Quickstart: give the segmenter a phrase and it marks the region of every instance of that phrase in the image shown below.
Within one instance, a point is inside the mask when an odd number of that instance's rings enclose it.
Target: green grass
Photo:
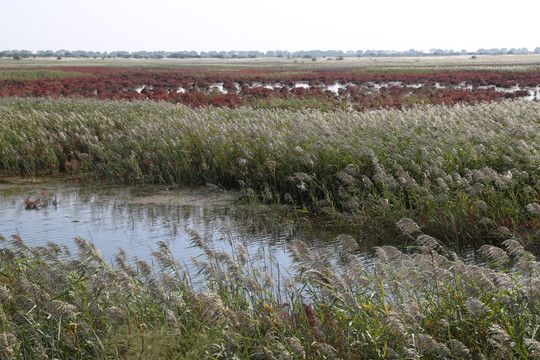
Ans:
[[[286,110],[287,109],[295,111],[301,111],[307,109],[317,110],[323,112],[334,111],[339,108],[346,109],[347,105],[344,103],[334,99],[328,98],[322,98],[314,96],[300,99],[296,98],[288,98],[284,99],[278,98],[271,98],[267,100],[259,100],[252,106],[258,109],[265,109],[269,110],[276,109]]]
[[[32,81],[41,79],[56,78],[76,77],[81,76],[89,76],[89,74],[78,72],[67,72],[59,70],[33,70],[0,70],[0,81],[13,80],[28,80]]]

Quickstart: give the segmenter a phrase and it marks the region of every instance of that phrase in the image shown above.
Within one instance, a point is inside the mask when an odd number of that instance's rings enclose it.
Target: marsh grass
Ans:
[[[3,118],[0,124],[0,169],[26,175],[63,173],[115,183],[213,184],[242,190],[247,199],[288,205],[337,222],[354,222],[380,233],[396,235],[393,223],[403,217],[413,218],[427,234],[458,246],[474,241],[500,243],[497,229],[502,226],[526,239],[532,239],[540,226],[534,210],[540,199],[540,104],[536,102],[508,102],[470,106],[423,106],[405,110],[384,110],[360,113],[343,111],[329,112],[306,110],[200,108],[196,109],[166,103],[102,101],[83,99],[10,99],[0,99],[0,108]]]
[[[28,80],[32,81],[41,79],[45,79],[54,78],[54,79],[61,78],[73,77],[84,76],[92,76],[86,73],[69,71],[55,70],[45,70],[41,69],[37,70],[26,69],[28,70],[0,70],[0,81],[13,80]]]
[[[191,231],[192,243],[202,254],[194,260],[198,273],[189,273],[174,259],[165,243],[158,243],[151,264],[137,258],[129,259],[122,250],[109,265],[94,245],[78,237],[75,241],[79,252],[74,256],[65,248],[50,242],[44,246],[29,247],[16,235],[2,241],[0,269],[0,352],[4,358],[27,359],[88,359],[121,358],[130,359],[225,358],[250,359],[410,359],[539,358],[540,268],[536,256],[527,252],[518,238],[508,235],[502,247],[486,245],[480,249],[486,263],[482,266],[467,264],[438,240],[423,233],[411,219],[403,219],[396,225],[403,235],[414,239],[415,247],[405,253],[391,246],[378,247],[373,259],[366,262],[356,255],[355,239],[343,234],[335,240],[343,246],[338,253],[318,252],[299,240],[291,241],[289,251],[296,262],[289,275],[282,273],[270,257],[263,267],[242,245],[231,240],[229,252],[214,248],[211,240]]]
[[[311,109],[324,112],[333,111],[337,109],[345,110],[349,105],[329,97],[322,97],[310,96],[312,97],[296,98],[271,98],[267,100],[260,100],[253,106],[258,109],[269,109],[267,110],[277,109],[286,110],[284,109],[300,111],[298,110]]]

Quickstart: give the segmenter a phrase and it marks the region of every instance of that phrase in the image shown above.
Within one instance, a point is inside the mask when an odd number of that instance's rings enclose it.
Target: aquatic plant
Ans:
[[[240,243],[231,242],[230,252],[213,248],[210,241],[192,231],[192,244],[200,250],[201,256],[194,259],[199,274],[189,274],[172,256],[166,244],[159,242],[154,252],[152,264],[137,258],[130,259],[122,250],[109,265],[94,245],[80,238],[75,239],[78,250],[76,257],[65,248],[52,243],[29,248],[18,236],[0,239],[6,246],[0,250],[0,296],[1,312],[0,353],[7,358],[129,358],[162,359],[203,357],[207,358],[420,359],[470,359],[488,357],[538,359],[540,355],[538,286],[540,271],[536,257],[525,249],[519,238],[508,235],[501,248],[487,245],[479,249],[485,260],[485,267],[468,264],[446,248],[440,241],[421,232],[410,219],[404,219],[397,224],[414,246],[405,252],[389,246],[378,247],[373,260],[365,261],[355,254],[355,239],[347,235],[340,235],[335,241],[342,249],[337,252],[319,252],[296,240],[291,241],[289,249],[296,263],[289,277],[271,258],[262,263]]]
[[[366,215],[393,213],[402,216],[412,211],[424,215],[435,212],[449,220],[450,215],[468,222],[492,216],[494,222],[514,228],[531,218],[524,207],[537,199],[538,189],[538,106],[533,103],[510,103],[469,107],[431,107],[406,111],[385,111],[359,114],[343,112],[328,114],[313,112],[295,113],[245,109],[206,109],[196,110],[159,103],[105,103],[88,100],[30,100],[10,99],[1,102],[5,120],[2,125],[1,168],[30,174],[63,171],[73,174],[91,173],[98,177],[117,182],[146,183],[213,183],[228,187],[240,186],[267,199],[291,199],[300,205],[320,204],[322,208]],[[446,135],[442,142],[436,141],[441,132]]]
[[[48,207],[50,205],[57,207],[58,202],[55,195],[49,193],[45,188],[41,193],[41,197],[32,200],[29,198],[25,199],[24,203],[27,210],[36,210]]]
[[[117,183],[215,184],[223,187],[240,189],[249,197],[269,202],[287,204],[338,221],[352,221],[393,232],[392,223],[403,217],[413,218],[426,233],[457,245],[476,239],[501,240],[496,229],[503,226],[525,238],[533,238],[539,225],[536,215],[540,189],[539,106],[537,102],[508,101],[498,104],[480,104],[473,106],[425,106],[402,110],[384,110],[362,113],[342,111],[334,112],[212,108],[195,109],[166,103],[101,101],[86,99],[12,99],[0,99],[3,120],[0,124],[0,169],[28,175],[63,173]]]
[[[285,107],[293,109],[302,108],[313,108],[321,110],[332,110],[349,107],[361,110],[385,107],[396,108],[409,107],[415,104],[452,104],[461,103],[472,104],[483,101],[499,101],[503,99],[530,96],[540,87],[540,71],[475,71],[469,70],[437,71],[425,69],[418,71],[350,71],[338,70],[316,71],[297,71],[249,69],[237,70],[183,69],[129,69],[70,67],[64,67],[59,69],[4,70],[0,72],[0,96],[37,97],[88,97],[102,99],[109,99],[169,101],[195,107],[210,106],[235,108],[244,105],[260,107]],[[334,87],[340,90],[328,90]]]

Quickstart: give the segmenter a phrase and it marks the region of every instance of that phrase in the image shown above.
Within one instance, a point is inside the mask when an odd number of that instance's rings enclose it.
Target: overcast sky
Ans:
[[[540,45],[540,0],[456,0],[452,1],[422,0],[309,0],[120,0],[0,0],[0,50],[59,50],[114,51],[163,50],[167,51],[188,50],[203,51],[220,50],[369,50],[428,50],[434,48],[472,51],[481,48],[527,48],[531,50]]]

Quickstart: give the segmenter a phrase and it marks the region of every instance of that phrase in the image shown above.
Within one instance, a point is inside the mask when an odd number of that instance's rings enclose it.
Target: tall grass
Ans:
[[[103,359],[107,358],[144,359],[210,358],[217,359],[503,359],[540,359],[540,340],[538,332],[540,311],[540,268],[537,258],[525,250],[519,239],[508,235],[502,248],[486,245],[480,249],[485,259],[485,266],[470,265],[448,250],[440,241],[421,232],[418,225],[405,217],[396,224],[413,248],[406,253],[389,246],[379,247],[372,262],[366,263],[355,254],[358,245],[352,237],[343,234],[336,239],[342,244],[340,253],[319,253],[298,240],[290,243],[290,252],[296,262],[290,278],[277,271],[278,267],[261,268],[240,243],[231,243],[231,253],[218,250],[196,233],[192,233],[192,242],[205,256],[194,259],[200,274],[187,274],[172,256],[166,244],[160,243],[153,255],[155,266],[135,258],[130,260],[122,250],[116,257],[113,265],[108,264],[92,244],[77,237],[78,255],[70,255],[65,248],[52,243],[39,247],[29,247],[17,236],[2,240],[6,245],[0,252],[0,352],[4,358],[25,359]]]
[[[498,226],[504,226],[526,238],[532,236],[540,226],[526,206],[538,206],[540,187],[540,104],[536,102],[509,102],[468,106],[426,106],[405,110],[384,110],[360,113],[343,111],[331,112],[241,108],[233,110],[212,108],[192,109],[165,103],[100,101],[69,99],[0,99],[0,169],[31,175],[62,172],[119,183],[157,183],[178,184],[211,183],[228,188],[239,188],[248,196],[264,201],[290,204],[339,221],[353,220],[365,225],[384,226],[391,232],[393,222],[403,217],[414,218],[427,233],[444,241],[466,242],[474,238],[491,238]]]

